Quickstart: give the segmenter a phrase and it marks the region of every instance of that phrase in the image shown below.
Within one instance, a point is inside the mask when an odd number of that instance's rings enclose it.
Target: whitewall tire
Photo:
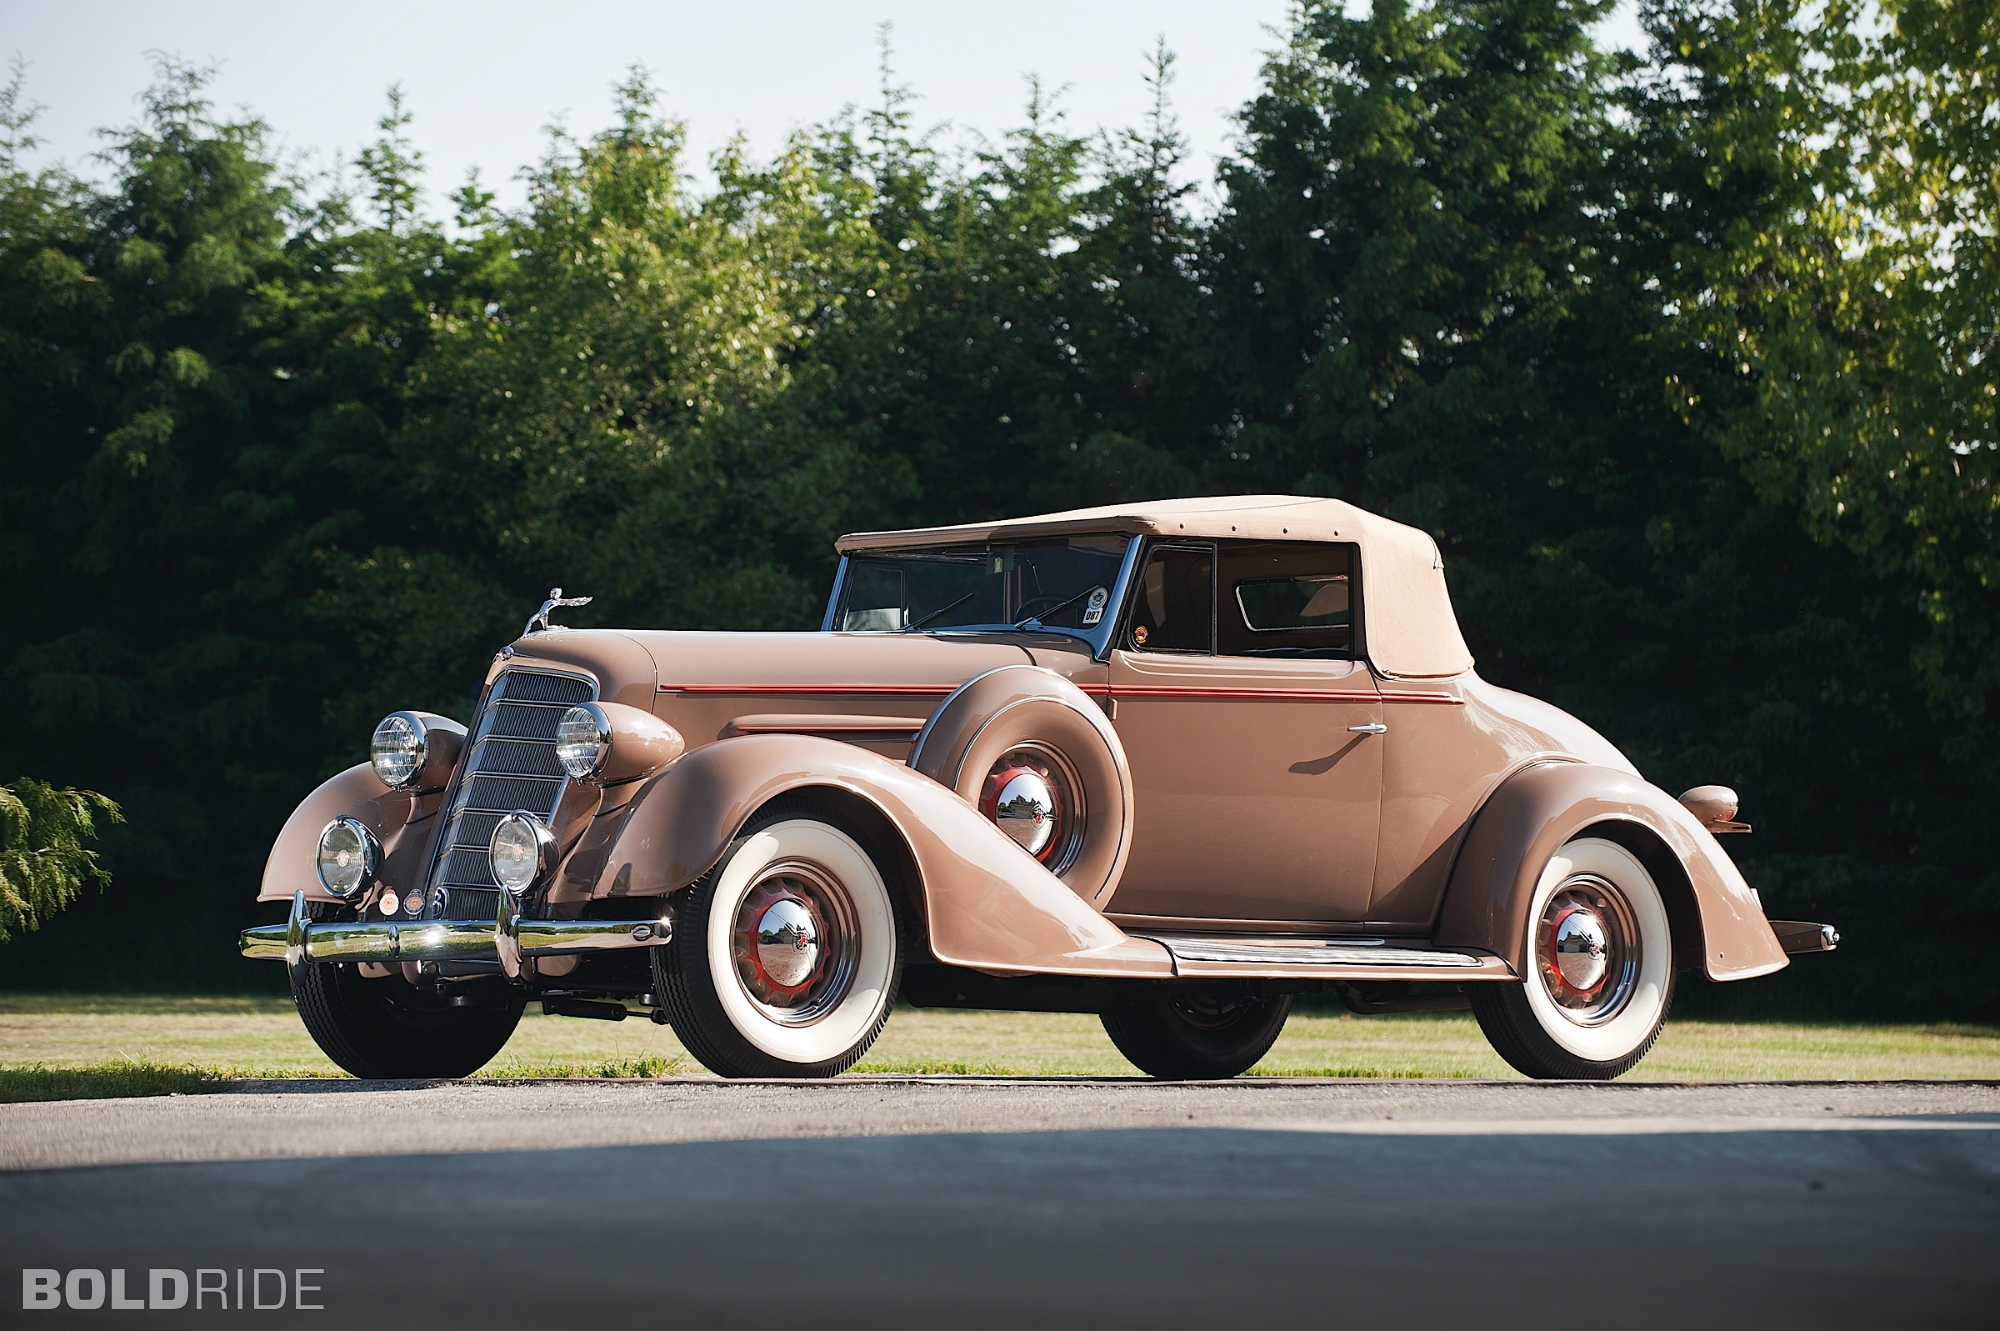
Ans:
[[[729,847],[716,867],[689,889],[678,911],[673,942],[654,953],[662,1002],[683,1045],[710,1070],[729,1077],[829,1077],[844,1071],[866,1053],[886,1023],[900,976],[904,946],[897,901],[876,855],[831,813],[787,800],[762,812]]]
[[[1523,982],[1467,985],[1474,1012],[1493,1047],[1508,1063],[1528,1076],[1546,1079],[1609,1080],[1632,1068],[1655,1044],[1671,1004],[1675,979],[1671,924],[1657,883],[1635,854],[1612,840],[1586,836],[1567,842],[1549,861],[1538,881],[1527,915]]]

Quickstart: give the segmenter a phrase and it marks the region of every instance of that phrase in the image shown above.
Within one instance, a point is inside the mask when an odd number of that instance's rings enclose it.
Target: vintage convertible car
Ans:
[[[1611,1078],[1635,1065],[1657,1038],[1682,971],[1719,981],[1761,976],[1838,942],[1831,926],[1771,920],[1713,834],[1746,831],[1722,786],[1667,796],[1586,724],[1474,674],[1430,536],[1335,500],[1263,496],[1134,504],[967,526],[849,536],[820,633],[577,631],[549,624],[561,590],[493,662],[470,727],[428,712],[393,712],[373,733],[372,760],[329,779],[294,812],[270,853],[259,900],[290,903],[290,919],[243,933],[245,954],[286,960],[300,1016],[330,1058],[358,1076],[463,1076],[501,1049],[530,999],[552,1014],[617,1019],[647,1011],[714,1072],[733,1077],[826,1077],[852,1067],[881,1032],[894,1004],[1094,1012],[1130,1061],[1159,1078],[1234,1077],[1265,1055],[1299,994],[1332,993],[1358,1012],[1470,1007],[1498,1053],[1530,1077]]]

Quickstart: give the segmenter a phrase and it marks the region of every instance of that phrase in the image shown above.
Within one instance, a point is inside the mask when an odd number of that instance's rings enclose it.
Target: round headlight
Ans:
[[[379,779],[390,788],[401,788],[414,781],[423,768],[428,752],[428,735],[423,721],[410,712],[395,712],[386,717],[378,724],[371,741],[371,762]]]
[[[323,829],[317,846],[316,865],[319,879],[328,892],[337,897],[346,898],[374,879],[379,862],[379,847],[374,837],[363,824],[351,817],[342,816],[335,819]]]
[[[553,858],[554,841],[547,828],[539,821],[525,814],[515,813],[504,816],[496,826],[489,843],[489,859],[496,881],[508,891],[519,894],[531,887]]]
[[[601,770],[611,747],[611,729],[607,715],[594,705],[572,706],[559,721],[555,737],[555,750],[560,763],[571,778],[579,780],[587,779]]]

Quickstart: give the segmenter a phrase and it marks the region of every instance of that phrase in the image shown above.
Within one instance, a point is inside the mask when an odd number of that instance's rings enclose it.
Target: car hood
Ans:
[[[597,679],[600,698],[650,708],[656,695],[682,691],[739,693],[746,698],[790,695],[800,699],[841,693],[922,696],[946,693],[972,676],[999,666],[1034,661],[1023,640],[1003,635],[932,636],[927,634],[625,631],[564,629],[530,635],[515,642],[494,667],[543,665],[584,671]]]

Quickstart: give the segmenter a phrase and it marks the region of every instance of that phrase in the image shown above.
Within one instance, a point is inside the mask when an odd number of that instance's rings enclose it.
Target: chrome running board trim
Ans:
[[[493,922],[445,920],[315,923],[307,920],[304,891],[295,893],[290,915],[285,923],[258,926],[241,932],[239,948],[244,957],[302,962],[361,961],[385,962],[458,960],[515,961],[508,973],[518,975],[520,959],[665,944],[673,937],[671,917],[643,920],[559,920],[523,919],[511,910],[512,897],[503,891],[501,918]]]
[[[1258,937],[1147,933],[1134,935],[1153,939],[1167,947],[1179,961],[1250,964],[1263,963],[1290,966],[1364,966],[1390,968],[1418,966],[1425,967],[1478,968],[1483,958],[1464,953],[1391,946],[1388,939],[1376,937]]]
[[[1131,935],[1161,944],[1172,956],[1176,975],[1181,978],[1359,980],[1388,979],[1454,982],[1512,980],[1518,978],[1502,959],[1492,955],[1401,946],[1389,938],[1348,936],[1318,937],[1158,933],[1149,931]]]

